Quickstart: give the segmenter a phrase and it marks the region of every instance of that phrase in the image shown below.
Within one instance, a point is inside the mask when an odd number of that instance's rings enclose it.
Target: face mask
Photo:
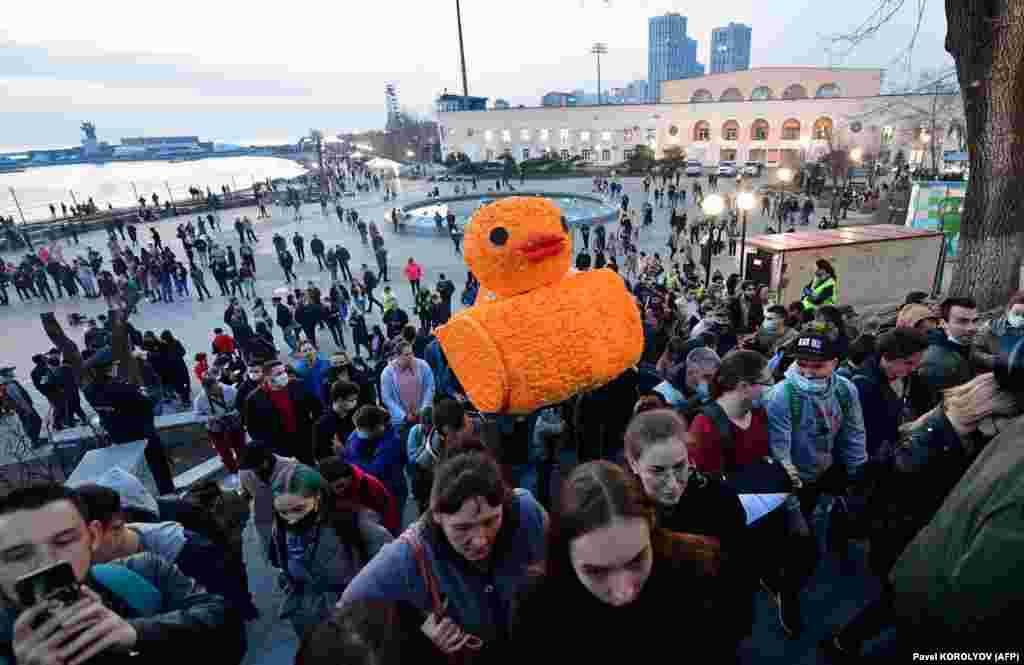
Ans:
[[[709,399],[710,395],[709,384],[706,382],[701,382],[697,387],[696,393],[701,400],[705,400]]]
[[[355,430],[355,434],[357,438],[364,441],[369,440],[370,436],[367,432],[360,430]]]
[[[763,323],[762,327],[764,331],[769,333],[773,333],[777,332],[778,328],[778,321],[771,319],[766,319]]]
[[[293,523],[286,523],[287,530],[297,532],[302,532],[307,530],[317,522],[318,514],[318,509],[315,508]]]
[[[1009,314],[1007,317],[1007,321],[1010,326],[1014,328],[1024,328],[1024,315],[1020,314]]]
[[[755,398],[751,401],[751,409],[760,409],[765,407],[763,395]]]
[[[830,384],[830,378],[809,378],[802,375],[797,367],[795,362],[786,373],[788,378],[793,381],[799,391],[808,393],[821,394],[827,391]]]
[[[271,378],[271,384],[273,388],[277,389],[281,389],[287,386],[289,382],[289,378],[286,372]]]
[[[262,374],[258,372],[249,372],[247,376],[248,376],[249,380],[255,383],[259,383],[262,379]]]

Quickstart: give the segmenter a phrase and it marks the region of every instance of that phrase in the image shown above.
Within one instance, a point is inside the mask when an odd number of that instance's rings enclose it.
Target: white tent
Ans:
[[[397,175],[401,166],[399,163],[385,158],[378,157],[367,162],[366,167],[372,170],[385,171],[389,171],[396,175]]]

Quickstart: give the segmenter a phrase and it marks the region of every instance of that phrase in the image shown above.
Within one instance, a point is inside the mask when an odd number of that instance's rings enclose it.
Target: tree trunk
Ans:
[[[963,97],[971,171],[962,216],[959,258],[950,289],[951,295],[975,297],[981,310],[1003,306],[1020,286],[1020,268],[1024,252],[1024,223],[1021,194],[1024,190],[1024,79],[1024,0],[946,0],[947,24],[946,49],[955,59]]]

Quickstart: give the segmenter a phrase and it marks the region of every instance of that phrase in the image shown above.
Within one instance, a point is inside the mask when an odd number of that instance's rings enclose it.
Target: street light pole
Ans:
[[[25,224],[26,222],[23,212],[13,187],[9,187],[10,193],[16,205],[16,207],[19,213],[19,217],[21,218],[22,224]]]
[[[607,45],[603,43],[599,42],[592,45],[591,53],[596,55],[597,63],[597,93],[598,105],[602,105],[602,91],[601,78],[600,55],[607,54]]]
[[[457,19],[459,43],[460,58],[462,74],[463,90],[464,96],[468,98],[468,82],[466,70],[466,63],[464,51],[463,33],[462,28],[461,17],[460,0],[456,0]]]

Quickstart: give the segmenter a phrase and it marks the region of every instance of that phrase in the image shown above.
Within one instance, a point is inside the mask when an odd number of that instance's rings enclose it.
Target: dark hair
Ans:
[[[373,405],[364,405],[357,410],[354,419],[356,426],[361,429],[374,429],[382,425],[386,425],[390,423],[390,414],[386,409]]]
[[[818,259],[815,264],[817,268],[828,273],[833,279],[836,279],[836,274],[835,270],[831,264],[827,260],[823,259]]]
[[[634,415],[662,409],[666,409],[670,406],[665,398],[661,393],[655,392],[650,392],[640,396],[634,407]]]
[[[402,337],[406,342],[411,343],[414,341],[417,335],[417,330],[414,325],[408,324],[403,328],[401,333]]]
[[[859,366],[867,358],[876,352],[876,337],[871,334],[862,334],[852,341],[849,347],[848,353],[848,357],[851,362]]]
[[[577,538],[609,525],[617,518],[640,518],[647,521],[651,529],[655,528],[655,506],[644,490],[638,479],[620,466],[607,461],[592,461],[576,467],[563,484],[558,507],[557,539],[567,550],[571,542]]]
[[[736,350],[728,353],[722,360],[718,370],[712,380],[710,388],[712,397],[717,399],[727,392],[735,389],[742,382],[753,383],[760,379],[768,363],[767,359],[760,353],[750,350]]]
[[[123,513],[120,494],[115,490],[95,484],[84,484],[75,489],[76,494],[81,498],[83,513],[87,521],[98,521],[105,525],[109,524],[116,516]]]
[[[273,458],[272,450],[260,441],[254,440],[243,448],[239,456],[239,464],[241,469],[253,469],[261,467],[269,460]]]
[[[624,437],[626,454],[633,460],[639,460],[645,449],[652,444],[673,438],[686,439],[688,428],[686,420],[681,415],[670,409],[661,409],[645,412],[634,416],[630,422]]]
[[[87,519],[87,513],[80,496],[72,489],[60,484],[49,482],[42,482],[16,488],[0,498],[0,515],[5,515],[24,510],[36,510],[60,501],[68,501],[73,504],[83,519]]]
[[[317,461],[317,467],[324,479],[331,483],[340,479],[353,477],[354,473],[350,464],[335,456],[331,456]]]
[[[263,368],[264,372],[269,374],[274,367],[280,365],[284,364],[281,360],[277,359],[271,359],[263,364]]]
[[[421,635],[418,624],[423,621],[417,610],[408,604],[373,600],[353,602],[332,610],[327,619],[309,629],[300,644],[294,660],[294,665],[397,665],[410,662],[430,664],[444,662],[436,649]]]
[[[433,424],[437,427],[448,427],[459,431],[464,426],[465,420],[465,409],[461,403],[453,399],[443,399],[437,402],[433,410]]]
[[[223,333],[223,329],[218,327],[213,329],[213,332],[218,335]]]
[[[924,336],[914,329],[906,328],[895,328],[879,336],[876,345],[878,354],[887,359],[905,359],[917,353],[923,352],[928,346],[928,342]]]
[[[788,313],[785,307],[781,305],[773,305],[765,310],[766,313],[772,313],[784,318],[788,317]]]
[[[977,309],[976,301],[970,297],[947,297],[940,305],[940,312],[942,320],[948,323],[952,307],[959,307],[967,309]]]
[[[903,304],[923,304],[927,300],[929,295],[927,292],[919,291],[913,291],[908,293]]]
[[[332,403],[341,400],[354,396],[359,396],[360,390],[358,385],[350,381],[339,379],[331,386],[330,397]]]
[[[457,513],[466,501],[475,497],[482,497],[490,506],[494,507],[508,503],[510,496],[510,491],[505,483],[498,465],[494,458],[486,453],[473,451],[460,454],[449,458],[436,467],[430,497],[430,511],[449,515]]]

